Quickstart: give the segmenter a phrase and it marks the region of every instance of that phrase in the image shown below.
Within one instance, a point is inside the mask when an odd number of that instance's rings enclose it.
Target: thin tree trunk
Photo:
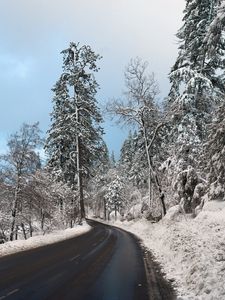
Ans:
[[[30,237],[32,237],[33,230],[32,225],[32,203],[30,199],[29,204],[29,220],[28,218],[29,222],[28,220],[29,225],[29,229]]]
[[[152,202],[153,202],[151,190],[152,189],[151,182],[151,170],[149,170],[148,186],[149,190],[149,205],[150,209],[152,206]]]
[[[33,232],[32,223],[30,219],[29,223],[29,227],[30,237],[34,236],[33,235]]]
[[[18,238],[18,225],[16,225],[15,234],[15,240],[19,239]]]
[[[21,225],[24,237],[25,241],[27,238],[24,224],[22,222]]]
[[[62,216],[63,213],[63,199],[60,198],[60,212]]]
[[[14,235],[15,226],[16,220],[17,211],[18,201],[19,183],[17,178],[17,185],[15,189],[14,197],[14,201],[12,211],[12,217],[11,228],[10,237],[10,241],[13,241]]]
[[[41,209],[41,226],[42,232],[44,229],[44,225],[45,215],[43,211]]]
[[[106,205],[106,201],[107,200],[103,199],[104,209],[104,219],[106,222],[107,218],[107,214]]]

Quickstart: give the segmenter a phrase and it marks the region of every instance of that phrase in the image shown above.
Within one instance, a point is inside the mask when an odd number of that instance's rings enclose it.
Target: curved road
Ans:
[[[145,255],[145,262],[143,258],[144,252],[136,238],[132,234],[117,228],[88,220],[89,224],[94,228],[91,231],[83,235],[53,244],[27,251],[20,252],[16,254],[0,258],[0,300],[5,299],[25,299],[27,300],[32,299],[42,300],[46,299],[105,300],[170,300],[175,299],[171,288],[162,276],[149,255]]]

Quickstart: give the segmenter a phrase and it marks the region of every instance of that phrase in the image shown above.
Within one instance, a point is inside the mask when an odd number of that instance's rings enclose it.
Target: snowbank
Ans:
[[[92,227],[90,226],[85,222],[84,221],[83,225],[77,225],[76,227],[67,229],[65,230],[56,231],[52,233],[44,235],[39,235],[32,237],[31,237],[26,240],[22,240],[10,241],[0,245],[0,257],[3,256],[15,253],[20,251],[27,250],[54,243],[63,240],[71,238],[85,233],[89,231]]]
[[[178,221],[168,218],[163,220],[156,224],[152,224],[145,220],[119,223],[119,222],[113,224],[116,225],[134,233],[141,238],[146,246],[150,249],[161,264],[169,279],[175,279],[176,284],[179,296],[178,300],[220,300],[225,299],[225,207],[225,202],[214,201],[207,204],[204,209],[195,219],[180,217]]]

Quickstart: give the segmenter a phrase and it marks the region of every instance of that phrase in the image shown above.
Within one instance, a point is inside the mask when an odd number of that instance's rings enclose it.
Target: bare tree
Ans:
[[[12,186],[13,195],[11,211],[11,218],[10,240],[14,239],[16,224],[16,220],[18,211],[22,212],[23,208],[22,194],[23,188],[26,183],[26,175],[35,171],[40,165],[40,160],[38,155],[35,151],[41,142],[40,135],[40,131],[37,123],[31,125],[25,124],[21,127],[20,131],[12,135],[11,136],[8,142],[8,147],[9,149],[6,155],[1,156],[1,160],[4,166],[7,179],[8,183]],[[21,220],[21,226],[23,230],[25,239],[26,237],[23,223]]]
[[[143,136],[145,146],[145,150],[148,164],[148,175],[149,197],[149,201],[151,204],[151,182],[153,180],[159,192],[163,211],[163,214],[167,213],[164,200],[164,196],[159,179],[154,168],[151,156],[152,147],[157,137],[158,133],[164,124],[160,116],[159,110],[156,104],[156,98],[159,93],[159,90],[157,82],[153,73],[149,74],[147,73],[148,63],[143,61],[139,58],[131,59],[125,71],[125,82],[126,86],[125,101],[121,100],[112,100],[107,106],[107,111],[111,114],[119,117],[119,123],[138,126]]]

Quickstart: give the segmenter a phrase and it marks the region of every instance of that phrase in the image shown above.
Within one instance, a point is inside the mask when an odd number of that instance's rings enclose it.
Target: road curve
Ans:
[[[145,300],[149,299],[158,300],[170,300],[166,291],[167,298],[164,298],[157,289],[149,287],[149,276],[146,276],[146,264],[143,259],[143,251],[138,242],[134,236],[120,229],[89,220],[89,224],[93,226],[92,230],[80,236],[49,245],[0,258],[0,300],[4,299],[9,300],[15,299],[34,300],[54,299],[95,300]],[[154,291],[155,297],[150,291]],[[156,281],[160,281],[159,277]]]

